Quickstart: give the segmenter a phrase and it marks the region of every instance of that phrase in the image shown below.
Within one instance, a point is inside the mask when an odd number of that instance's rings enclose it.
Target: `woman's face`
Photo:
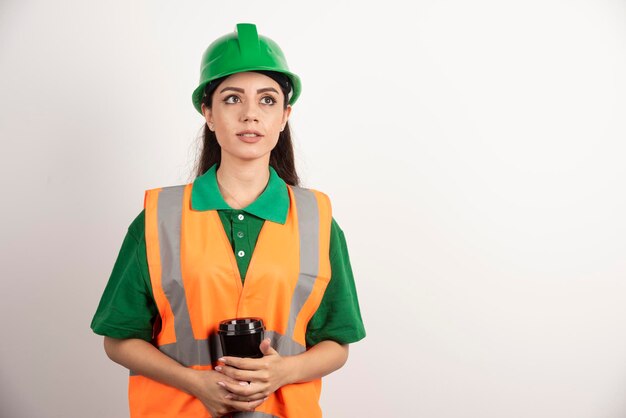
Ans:
[[[291,106],[284,107],[284,96],[278,84],[271,78],[259,73],[251,72],[244,72],[231,75],[218,85],[213,94],[211,109],[202,104],[202,110],[209,128],[214,131],[222,151],[222,159],[248,160],[267,159],[268,165],[271,150],[276,146],[280,133],[284,128],[291,111]]]

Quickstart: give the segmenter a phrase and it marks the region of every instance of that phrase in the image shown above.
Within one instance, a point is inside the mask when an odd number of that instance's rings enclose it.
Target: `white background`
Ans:
[[[322,1],[310,2],[272,1],[1,1],[0,6],[0,172],[2,181],[0,275],[0,416],[10,418],[53,417],[126,417],[126,371],[106,358],[99,338],[88,327],[128,226],[142,208],[144,189],[188,182],[191,177],[202,120],[191,105],[202,52],[213,39],[233,30],[237,22],[251,22],[281,45],[293,70],[303,78],[303,93],[293,113],[298,168],[306,186],[326,191],[333,200],[335,217],[346,233],[368,337],[352,347],[348,365],[324,380],[323,405],[327,417],[402,416],[432,418],[619,418],[626,416],[626,144],[626,2],[593,0],[461,1]]]

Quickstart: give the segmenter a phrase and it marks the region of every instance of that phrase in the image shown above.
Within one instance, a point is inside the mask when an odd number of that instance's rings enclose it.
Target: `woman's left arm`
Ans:
[[[281,356],[270,346],[270,340],[266,339],[260,344],[264,357],[259,359],[225,357],[221,359],[225,366],[219,366],[214,369],[242,383],[233,385],[226,380],[217,383],[232,393],[231,399],[243,401],[250,401],[265,398],[281,387],[289,384],[307,382],[327,375],[342,367],[348,359],[348,345],[343,345],[331,340],[322,341],[301,354],[293,356]]]

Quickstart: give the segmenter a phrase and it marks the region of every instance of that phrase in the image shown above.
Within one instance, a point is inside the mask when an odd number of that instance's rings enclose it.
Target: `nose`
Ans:
[[[242,112],[242,121],[247,122],[259,122],[258,115],[258,107],[254,101],[248,101],[243,105]]]

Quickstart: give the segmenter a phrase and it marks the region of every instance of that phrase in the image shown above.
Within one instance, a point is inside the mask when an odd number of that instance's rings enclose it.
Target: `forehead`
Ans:
[[[225,87],[237,87],[245,89],[247,87],[254,90],[267,87],[273,87],[279,92],[281,91],[278,83],[266,75],[254,72],[241,72],[229,76],[218,86],[217,91]]]

